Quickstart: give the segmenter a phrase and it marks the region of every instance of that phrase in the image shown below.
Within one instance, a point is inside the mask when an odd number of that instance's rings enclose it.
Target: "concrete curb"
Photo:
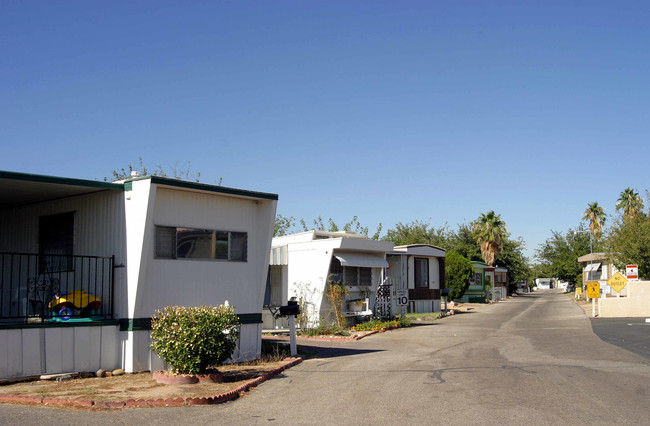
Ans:
[[[34,403],[41,404],[84,407],[102,409],[118,409],[126,407],[172,407],[196,405],[208,405],[222,403],[238,398],[241,394],[275,376],[283,371],[296,365],[304,360],[300,357],[286,359],[290,361],[274,369],[259,377],[250,380],[230,391],[225,393],[208,397],[180,398],[152,399],[131,399],[124,401],[104,401],[98,400],[76,399],[40,397],[25,395],[0,395],[0,402]]]

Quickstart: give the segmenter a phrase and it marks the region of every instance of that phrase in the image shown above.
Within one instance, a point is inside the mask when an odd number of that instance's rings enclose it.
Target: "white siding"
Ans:
[[[35,328],[0,330],[0,378],[21,377],[52,373],[89,371],[93,372],[100,368],[111,369],[119,367],[117,332],[117,326],[103,326],[99,327],[69,327]]]
[[[106,191],[44,203],[41,203],[0,212],[0,251],[31,253],[38,253],[38,229],[40,216],[50,215],[69,212],[75,212],[74,235],[74,255],[106,256],[117,255],[117,262],[124,262],[125,232],[124,204],[122,191]]]

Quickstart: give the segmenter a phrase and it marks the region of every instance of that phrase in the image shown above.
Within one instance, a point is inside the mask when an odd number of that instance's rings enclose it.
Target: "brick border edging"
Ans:
[[[333,341],[342,342],[358,341],[368,336],[387,331],[401,328],[405,327],[395,326],[391,326],[376,330],[372,330],[359,335],[349,336],[296,336],[296,339],[301,340]],[[289,337],[282,336],[285,341]],[[278,335],[273,338],[279,337]]]
[[[39,397],[24,395],[0,395],[0,402],[15,402],[49,404],[107,409],[130,407],[160,407],[167,406],[174,407],[190,405],[208,405],[226,402],[237,398],[241,394],[275,376],[283,371],[296,365],[303,361],[302,357],[291,358],[287,363],[267,372],[263,375],[248,381],[234,389],[222,394],[206,397],[180,398],[152,399],[131,399],[124,401],[101,401],[82,399],[52,398],[48,397]]]

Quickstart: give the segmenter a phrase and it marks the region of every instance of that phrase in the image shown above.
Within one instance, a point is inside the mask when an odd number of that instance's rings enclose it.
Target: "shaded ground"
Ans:
[[[154,399],[208,397],[225,393],[238,387],[247,381],[261,376],[268,372],[287,363],[287,361],[256,361],[258,362],[226,365],[219,367],[219,371],[223,373],[223,383],[202,383],[183,385],[162,385],[153,380],[151,373],[138,373],[100,378],[79,378],[60,382],[48,380],[44,380],[16,383],[8,385],[0,386],[0,394],[23,395],[42,397],[77,399],[89,399],[103,401],[123,401],[131,399]]]

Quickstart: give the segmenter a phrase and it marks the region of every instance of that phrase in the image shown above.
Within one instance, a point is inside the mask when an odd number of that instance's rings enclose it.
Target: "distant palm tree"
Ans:
[[[583,220],[588,221],[589,223],[589,228],[594,238],[598,238],[601,233],[606,220],[606,216],[602,207],[598,205],[598,202],[588,203],[588,207],[584,213]]]
[[[642,211],[644,207],[642,198],[631,188],[627,188],[623,191],[622,191],[616,205],[616,210],[622,210],[624,219],[632,218]]]
[[[498,253],[502,246],[503,240],[507,235],[506,223],[502,220],[500,216],[493,211],[489,212],[480,216],[473,226],[476,240],[480,247],[482,256],[486,263],[491,266],[495,266]]]

